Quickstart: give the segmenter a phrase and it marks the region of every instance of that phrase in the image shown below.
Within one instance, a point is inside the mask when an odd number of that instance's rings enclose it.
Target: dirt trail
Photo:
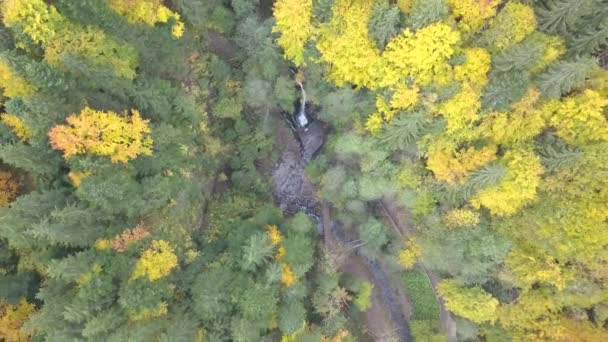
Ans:
[[[398,208],[391,199],[384,198],[380,204],[386,215],[388,220],[399,235],[401,235],[403,239],[408,239],[415,234],[415,228],[410,218],[411,216],[406,209]],[[446,308],[444,300],[437,295],[437,286],[441,279],[436,273],[430,270],[422,263],[421,267],[431,282],[435,295],[439,305],[441,326],[447,336],[449,342],[457,342],[457,330],[456,323],[451,313]]]
[[[389,310],[387,310],[384,304],[381,292],[378,288],[378,285],[374,283],[374,278],[369,269],[364,259],[356,254],[347,258],[345,262],[339,268],[341,272],[369,282],[374,284],[374,290],[372,291],[371,306],[368,310],[363,313],[366,324],[367,334],[375,341],[381,341],[388,340],[389,336],[394,335],[397,329],[393,325]]]
[[[383,266],[376,260],[371,259],[358,253],[358,249],[361,245],[360,241],[350,234],[339,225],[333,222],[330,216],[330,209],[328,203],[323,203],[323,216],[325,245],[331,250],[348,249],[348,255],[339,268],[341,272],[352,275],[358,278],[362,278],[375,286],[372,295],[372,307],[363,314],[366,323],[367,335],[374,341],[403,341],[407,342],[412,340],[407,322],[411,316],[411,303],[401,291],[392,287]]]

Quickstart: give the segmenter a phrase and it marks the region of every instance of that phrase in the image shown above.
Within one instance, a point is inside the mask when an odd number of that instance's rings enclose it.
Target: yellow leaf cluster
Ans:
[[[560,261],[560,265],[573,261],[578,265],[577,269],[585,269],[586,276],[592,274],[603,282],[608,282],[608,273],[604,263],[604,258],[597,258],[608,249],[608,212],[606,204],[608,200],[608,179],[605,175],[608,168],[608,142],[591,144],[579,147],[582,153],[578,158],[575,166],[562,169],[544,178],[539,190],[543,193],[543,205],[534,206],[533,210],[523,212],[519,215],[512,218],[510,224],[503,229],[512,234],[517,231],[513,227],[531,227],[521,233],[524,238],[543,242],[543,247],[547,249],[547,253]],[[558,212],[542,210],[543,208],[557,208]],[[556,215],[560,218],[555,220]]]
[[[382,129],[383,124],[384,120],[381,113],[377,112],[373,113],[375,114],[370,115],[367,119],[365,124],[365,128],[370,134],[375,135],[379,133]]]
[[[478,225],[480,221],[480,217],[479,213],[469,209],[456,209],[448,211],[444,216],[443,219],[447,227],[452,228],[468,227],[472,227]]]
[[[0,170],[0,208],[7,207],[17,196],[19,192],[19,184],[12,172],[5,170]]]
[[[558,137],[559,136],[569,143],[582,145],[596,141],[608,141],[608,122],[603,112],[604,107],[608,106],[608,99],[602,96],[594,90],[588,89],[582,93],[558,101],[556,100],[552,101],[542,108],[551,125],[556,128]]]
[[[107,250],[111,247],[111,241],[108,239],[99,239],[95,241],[95,247],[98,251],[102,251]]]
[[[91,175],[91,172],[86,171],[84,172],[76,172],[72,171],[68,173],[68,176],[73,186],[77,188],[79,187],[82,181],[82,180]]]
[[[543,46],[543,50],[540,59],[537,63],[532,69],[532,72],[538,72],[542,71],[545,67],[549,65],[564,55],[566,51],[566,47],[565,42],[563,37],[559,36],[553,36],[537,31],[532,34],[531,38],[541,42]]]
[[[543,283],[555,286],[556,290],[563,290],[566,285],[566,281],[568,277],[564,275],[558,261],[547,255],[540,255],[524,251],[522,248],[516,248],[510,252],[505,261],[508,271],[514,276],[513,280],[518,287],[524,290],[528,290],[534,285],[538,283]]]
[[[279,245],[282,241],[282,236],[277,226],[275,225],[268,225],[267,228],[267,235],[273,246]]]
[[[53,39],[58,33],[57,31],[66,26],[66,21],[57,11],[54,6],[49,6],[42,0],[4,0],[1,5],[2,19],[7,28],[13,27],[16,25],[20,25],[24,32],[29,35],[34,42],[39,43],[45,43]]]
[[[452,16],[459,19],[458,24],[459,30],[469,33],[470,32],[476,32],[482,28],[487,20],[496,14],[496,7],[502,2],[498,0],[448,0],[452,12]]]
[[[512,303],[500,308],[499,313],[499,319],[502,326],[506,328],[512,333],[515,340],[520,341],[557,341],[562,340],[564,331],[560,321],[558,313],[561,309],[558,304],[554,299],[554,295],[546,291],[539,290],[524,292],[517,300]]]
[[[281,263],[281,267],[282,271],[280,280],[282,284],[286,287],[290,287],[294,285],[297,279],[297,278],[295,274],[289,265],[285,263]]]
[[[402,187],[409,188],[413,189],[420,185],[421,181],[421,177],[415,174],[413,169],[408,166],[404,166],[399,173],[398,178],[398,184]]]
[[[63,67],[62,60],[65,55],[80,55],[86,57],[88,61],[100,65],[110,65],[116,75],[127,79],[131,79],[135,77],[136,57],[136,53],[131,47],[108,38],[104,32],[90,27],[63,31],[60,36],[46,44],[45,55],[45,61],[53,66]]]
[[[22,141],[28,140],[31,135],[31,131],[22,120],[18,117],[14,115],[5,113],[0,115],[0,120],[7,126],[11,127],[12,132]]]
[[[600,69],[599,70],[595,70],[591,73],[590,77],[587,81],[588,88],[592,89],[599,93],[602,96],[608,98],[608,70]]]
[[[414,33],[407,29],[401,34],[389,42],[382,56],[385,66],[383,78],[379,85],[386,86],[397,84],[409,76],[413,78],[415,83],[419,85],[427,85],[434,82],[438,84],[447,84],[451,79],[451,68],[447,61],[453,55],[456,47],[461,42],[460,32],[454,30],[447,24],[438,21],[420,29]]]
[[[158,306],[151,308],[146,308],[141,310],[137,312],[129,312],[129,319],[132,321],[137,321],[148,320],[166,315],[168,312],[168,306],[166,302],[161,302]]]
[[[419,98],[419,93],[420,89],[416,86],[409,88],[404,85],[398,85],[393,95],[390,104],[392,108],[400,110],[405,110],[413,108],[418,102]],[[391,121],[388,118],[387,121]]]
[[[400,266],[407,270],[412,269],[422,254],[422,251],[415,238],[410,238],[405,244],[405,248],[399,252],[398,259]]]
[[[155,281],[168,275],[178,264],[178,259],[174,252],[173,248],[167,241],[161,240],[154,240],[149,248],[143,252],[141,256],[137,261],[135,268],[131,276],[131,279],[135,279],[146,276],[151,281]]]
[[[151,155],[152,140],[149,135],[150,131],[147,120],[142,119],[137,110],[132,110],[130,114],[119,115],[113,112],[96,111],[87,107],[77,115],[70,115],[67,119],[67,125],[57,125],[49,133],[51,148],[63,151],[66,160],[75,155],[88,153],[97,155],[110,157],[113,163],[120,162],[124,163],[141,155]]]
[[[418,103],[419,95],[419,88],[415,86],[410,88],[404,85],[398,85],[393,95],[389,105],[383,96],[378,95],[376,98],[376,112],[369,116],[366,122],[366,129],[370,134],[375,135],[381,131],[383,122],[391,122],[392,118],[401,110],[405,110],[413,108]]]
[[[537,24],[533,8],[529,6],[516,2],[508,2],[492,22],[489,29],[486,33],[491,36],[491,41],[488,42],[492,50],[502,50],[512,46],[520,42],[530,34],[535,31]]]
[[[368,38],[368,24],[374,0],[335,0],[333,7],[332,18],[329,23],[320,26],[317,48],[321,54],[321,61],[328,63],[330,67],[328,71],[328,78],[334,81],[338,86],[342,86],[346,83],[373,88],[377,87],[378,72],[383,69],[380,54],[373,41]]]
[[[278,249],[276,254],[275,257],[276,260],[281,260],[284,256],[286,252],[286,250],[284,246],[280,246]]]
[[[531,88],[523,98],[513,105],[510,112],[494,112],[486,116],[479,127],[479,129],[482,135],[496,144],[509,145],[527,142],[541,132],[546,125],[546,121],[542,111],[535,109],[541,94],[536,89]]]
[[[304,47],[306,42],[311,36],[313,32],[313,28],[311,23],[312,11],[312,0],[280,0],[274,3],[273,11],[276,22],[273,32],[279,32],[281,35],[277,42],[280,47],[284,50],[285,57],[290,60],[297,66],[304,64]]]
[[[180,14],[173,12],[163,4],[162,0],[108,0],[108,4],[111,9],[119,14],[124,16],[132,23],[143,23],[152,26],[158,23],[166,23],[169,19],[173,18],[176,22],[172,29],[173,36],[177,38],[181,37],[183,35],[184,25],[180,20]]]
[[[381,114],[385,121],[391,121],[393,116],[396,114],[396,110],[390,107],[389,105],[383,96],[377,95],[376,98],[376,111]]]
[[[0,88],[2,88],[4,96],[11,98],[17,97],[21,97],[29,95],[36,91],[36,88],[23,78],[13,72],[7,63],[4,59],[0,58]]]
[[[45,61],[52,65],[62,67],[64,55],[81,55],[93,63],[110,66],[117,76],[132,79],[135,75],[135,69],[137,62],[137,53],[132,47],[108,36],[102,31],[91,26],[84,27],[69,21],[58,12],[54,6],[46,4],[43,0],[7,0],[2,4],[3,22],[8,27],[13,27],[17,25],[34,41],[41,44],[45,51]]]
[[[453,133],[462,130],[472,125],[478,118],[478,112],[481,107],[480,98],[480,93],[472,86],[468,83],[464,83],[460,91],[448,101],[442,104],[439,108],[439,112],[447,121],[447,133]]]
[[[454,66],[454,76],[455,80],[468,84],[472,88],[480,90],[487,84],[488,80],[487,75],[490,70],[491,64],[491,56],[484,48],[468,48],[464,50],[465,58],[465,64]]]
[[[536,199],[537,189],[543,169],[539,159],[533,152],[522,150],[511,150],[506,152],[503,161],[506,165],[507,169],[507,174],[503,180],[497,185],[489,188],[483,189],[471,200],[471,204],[476,208],[485,207],[490,210],[492,215],[501,216],[511,215],[515,213],[524,206],[532,202]]]
[[[459,33],[443,22],[433,23],[414,32],[407,29],[388,43],[382,54],[368,35],[368,24],[374,2],[370,0],[337,0],[334,5],[331,22],[320,26],[318,32],[317,47],[321,55],[320,61],[328,63],[328,77],[339,86],[349,83],[374,89],[381,87],[393,87],[411,79],[418,85],[427,85],[434,82],[443,86],[453,79],[451,67],[448,62],[461,40]]]
[[[278,261],[282,259],[286,252],[284,245],[282,245],[283,237],[279,229],[276,225],[267,225],[267,235],[272,245],[273,246],[278,247],[274,258]]]
[[[448,310],[460,316],[477,323],[489,322],[491,323],[495,322],[498,316],[498,308],[499,302],[489,294],[479,287],[468,288],[460,284],[453,280],[444,280],[438,284],[437,289],[438,294],[445,300],[445,304]]]
[[[22,326],[29,318],[35,309],[35,306],[22,298],[17,306],[9,304],[4,302],[0,302],[0,339],[13,342],[26,342],[30,340],[29,334],[22,330]]]
[[[479,149],[471,147],[457,151],[455,144],[444,139],[436,139],[429,147],[427,154],[427,168],[433,172],[436,179],[447,182],[451,184],[462,183],[470,172],[496,159],[497,146],[487,146]]]

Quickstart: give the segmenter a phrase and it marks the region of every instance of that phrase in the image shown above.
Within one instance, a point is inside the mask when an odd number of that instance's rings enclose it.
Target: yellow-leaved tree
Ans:
[[[438,294],[444,299],[447,309],[455,314],[477,323],[489,322],[494,323],[498,317],[498,312],[499,302],[489,294],[479,287],[467,287],[454,280],[448,279],[440,282],[437,287]]]
[[[548,255],[542,254],[530,247],[526,248],[521,243],[519,246],[510,251],[505,261],[506,269],[503,278],[508,280],[523,291],[531,289],[533,285],[545,284],[552,285],[556,289],[562,291],[565,287],[566,281],[571,279],[562,269],[556,259]]]
[[[419,85],[427,85],[433,82],[444,85],[453,79],[452,69],[448,61],[455,51],[456,46],[460,43],[460,33],[444,23],[439,22],[423,27],[414,33],[408,29],[388,43],[382,57],[385,66],[380,85],[385,86],[395,85],[409,77],[413,78],[415,83]]]
[[[46,62],[54,66],[64,68],[63,60],[65,56],[81,56],[91,63],[110,67],[117,76],[130,79],[134,78],[137,61],[137,52],[130,45],[108,36],[102,31],[92,26],[85,27],[70,21],[60,14],[53,5],[48,4],[42,0],[5,0],[0,6],[3,15],[2,20],[7,28],[19,27],[35,42],[41,44],[44,50]]]
[[[27,96],[35,92],[37,89],[26,80],[22,77],[11,70],[10,66],[6,59],[0,57],[0,87],[2,90],[3,95],[10,98]]]
[[[124,16],[132,23],[143,23],[150,26],[153,26],[158,23],[165,23],[172,19],[176,20],[171,31],[174,37],[178,38],[182,36],[184,31],[184,24],[180,19],[180,15],[177,13],[172,11],[164,5],[162,0],[107,0],[110,8],[114,11]]]
[[[468,83],[467,83],[462,86],[460,91],[448,101],[444,103],[439,107],[438,114],[442,115],[447,121],[447,133],[453,133],[459,131],[471,126],[478,117],[478,112],[481,107],[480,98],[480,93]]]
[[[124,163],[141,155],[151,155],[152,140],[149,134],[150,130],[147,120],[142,119],[138,111],[133,109],[130,113],[119,114],[112,112],[97,111],[87,107],[77,115],[70,115],[66,120],[68,124],[55,126],[49,133],[51,148],[62,151],[66,160],[77,154],[91,154],[110,157],[113,162],[120,162]]]
[[[443,220],[448,228],[474,227],[479,224],[480,220],[480,214],[472,210],[463,208],[464,209],[454,209],[449,211],[443,216]]]
[[[464,49],[465,60],[464,64],[458,65],[454,67],[454,76],[455,80],[468,84],[469,87],[479,90],[485,86],[488,82],[487,74],[490,70],[491,64],[491,57],[488,51],[483,48],[476,47]]]
[[[516,2],[508,2],[496,17],[492,21],[488,30],[484,31],[482,36],[482,40],[489,45],[490,49],[494,51],[500,51],[512,46],[522,41],[536,29],[537,23],[534,11],[532,7]]]
[[[427,153],[427,168],[432,171],[436,179],[452,184],[462,183],[465,180],[469,173],[496,159],[496,146],[492,145],[479,148],[471,147],[458,149],[456,143],[444,138],[439,138],[432,142]]]
[[[290,287],[294,285],[297,280],[297,277],[288,263],[281,263],[281,276],[280,280],[281,284],[285,286],[286,287]]]
[[[58,32],[67,26],[66,20],[59,14],[54,6],[49,6],[42,0],[6,0],[1,4],[2,20],[7,27],[19,26],[35,43],[45,43],[52,40],[59,34]]]
[[[608,106],[608,99],[602,96],[594,90],[588,89],[581,93],[558,101],[554,100],[543,107],[543,112],[548,119],[551,126],[555,127],[559,136],[569,143],[583,145],[593,142],[600,141],[608,141],[608,121],[605,116],[603,111],[604,107]]]
[[[479,127],[481,135],[497,144],[504,145],[510,145],[524,143],[528,142],[540,133],[546,125],[546,121],[542,111],[536,108],[536,104],[539,102],[540,96],[539,92],[532,87],[523,98],[511,106],[511,111],[501,112],[494,112],[487,115],[481,123]]]
[[[146,277],[151,281],[155,281],[167,276],[178,264],[178,259],[174,252],[173,248],[167,241],[161,240],[153,240],[149,248],[145,250],[138,260],[131,275],[131,279],[136,279],[142,277]]]
[[[349,83],[360,86],[366,86],[370,88],[376,88],[378,79],[383,67],[380,53],[375,44],[368,36],[368,24],[373,5],[373,0],[336,0],[333,6],[332,17],[329,23],[322,25],[319,29],[319,36],[317,40],[317,47],[321,54],[321,61],[329,64],[328,77],[339,86]]]
[[[404,248],[400,251],[398,255],[398,259],[399,265],[405,269],[412,269],[418,261],[422,254],[422,250],[420,246],[416,240],[414,236],[405,243]]]
[[[471,204],[477,208],[483,206],[490,210],[490,213],[497,216],[505,216],[514,214],[525,205],[535,201],[537,194],[537,189],[543,169],[539,158],[532,152],[524,150],[511,150],[506,152],[501,162],[507,167],[507,174],[503,180],[497,185],[489,188],[483,189],[471,200]]]
[[[304,64],[304,46],[313,33],[313,27],[311,23],[312,11],[312,0],[279,0],[274,3],[273,12],[276,24],[272,32],[279,32],[281,36],[277,41],[279,45],[284,51],[285,57],[290,60],[297,66]]]
[[[26,141],[31,135],[31,131],[27,125],[18,117],[14,115],[8,114],[0,114],[0,121],[11,128],[12,132],[22,141]]]
[[[467,33],[472,32],[476,32],[482,28],[487,20],[496,14],[496,7],[500,4],[500,0],[448,0],[451,9],[453,18],[458,18],[458,24],[459,30]]]
[[[526,292],[519,296],[517,300],[511,303],[500,307],[498,315],[501,325],[507,329],[517,341],[557,341],[563,338],[564,329],[561,325],[559,312],[561,311],[561,306],[552,298],[554,295],[546,289],[537,289]]]

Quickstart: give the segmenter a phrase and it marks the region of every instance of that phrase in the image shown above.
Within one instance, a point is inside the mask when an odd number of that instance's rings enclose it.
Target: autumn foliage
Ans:
[[[30,340],[30,335],[22,329],[23,325],[35,310],[35,306],[24,299],[22,299],[17,306],[4,302],[5,301],[0,302],[0,339],[7,341],[18,342],[25,342]]]
[[[293,60],[295,65],[300,66],[304,61],[304,45],[313,33],[313,28],[310,22],[312,13],[312,0],[280,0],[275,3],[273,10],[274,16],[277,22],[273,31],[282,33],[277,43],[284,49],[286,58]]]
[[[110,240],[106,239],[96,240],[96,246],[98,250],[105,250],[111,248],[118,252],[122,252],[126,251],[128,247],[134,243],[139,241],[151,235],[149,231],[142,224],[138,224],[135,228],[131,229],[127,229]]]
[[[438,286],[438,292],[445,301],[448,309],[453,312],[472,321],[477,323],[488,322],[492,323],[497,319],[498,311],[498,301],[482,289],[477,287],[471,288],[466,287],[452,280],[444,280]]]
[[[155,281],[167,276],[178,264],[178,259],[174,252],[174,248],[166,241],[162,240],[153,240],[149,248],[144,251],[138,260],[131,275],[131,279],[136,279],[142,277],[146,277],[151,281]],[[117,247],[122,248],[122,243]]]
[[[180,19],[180,14],[171,11],[168,7],[164,6],[162,1],[158,0],[130,0],[126,1],[122,0],[108,0],[108,3],[111,9],[122,15],[126,16],[130,22],[137,23],[143,23],[152,26],[158,23],[165,23],[169,21],[169,19],[173,19],[175,22],[172,28],[172,33],[174,37],[179,38],[183,35],[184,28],[184,24]]]
[[[54,127],[49,133],[50,141],[52,148],[63,152],[64,158],[67,160],[76,155],[89,154],[109,157],[114,162],[124,163],[141,155],[152,155],[152,141],[149,135],[150,131],[147,120],[142,119],[138,111],[134,110],[129,113],[118,114],[113,112],[96,111],[86,107],[77,115],[71,115],[66,119],[67,124]]]
[[[15,177],[14,173],[10,171],[6,170],[0,170],[0,207],[7,207],[10,202],[14,200],[17,196],[19,192],[19,183]]]
[[[5,59],[0,58],[0,87],[4,96],[11,98],[16,97],[26,96],[31,94],[37,89],[22,77],[11,70],[10,66]]]
[[[4,26],[11,28],[20,28],[36,43],[41,44],[44,49],[45,61],[54,66],[61,68],[65,68],[63,57],[74,55],[85,57],[91,63],[97,65],[111,67],[117,76],[132,79],[135,74],[134,69],[137,63],[137,57],[135,51],[129,46],[118,40],[107,35],[102,31],[91,26],[83,26],[70,21],[57,11],[55,7],[46,3],[42,0],[6,0],[1,5]]]
[[[26,141],[32,135],[30,128],[18,117],[14,115],[8,114],[0,114],[0,121],[11,128],[12,132],[22,141]]]

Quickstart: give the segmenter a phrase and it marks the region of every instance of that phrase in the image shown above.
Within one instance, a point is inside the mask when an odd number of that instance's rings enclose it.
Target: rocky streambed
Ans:
[[[272,171],[271,178],[275,200],[278,205],[287,216],[303,211],[316,220],[319,233],[331,234],[332,238],[342,244],[348,244],[351,240],[339,225],[327,217],[321,218],[321,209],[314,186],[308,179],[305,172],[306,165],[319,151],[325,142],[326,134],[323,123],[317,120],[312,115],[307,117],[306,127],[299,126],[297,119],[290,117],[277,123],[276,132],[276,145],[279,149],[280,156]],[[391,286],[388,276],[378,261],[359,254],[355,248],[341,267],[341,271],[360,278],[364,278],[375,286],[372,301],[372,308],[363,315],[366,322],[368,334],[373,340],[380,340],[389,335],[400,341],[411,341],[408,325],[404,315],[403,301],[398,296],[398,291]],[[323,226],[323,221],[330,224],[329,228]],[[298,110],[296,114],[302,112]]]

